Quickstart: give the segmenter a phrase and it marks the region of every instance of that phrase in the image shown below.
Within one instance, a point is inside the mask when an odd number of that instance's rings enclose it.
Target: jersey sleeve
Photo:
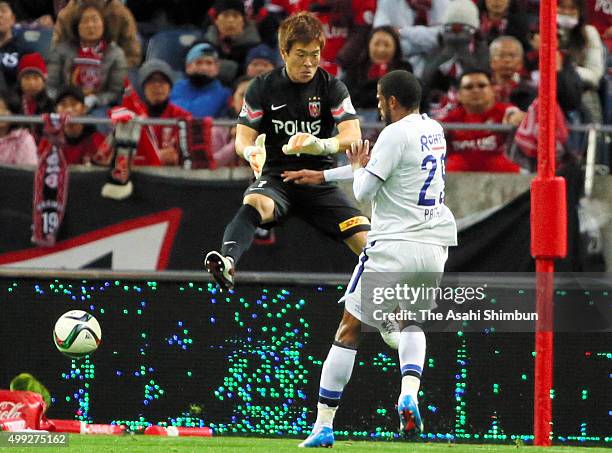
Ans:
[[[330,82],[329,99],[331,113],[336,124],[349,120],[358,119],[355,109],[352,104],[351,98],[347,88],[344,83],[337,79],[333,78]]]
[[[365,168],[366,171],[384,181],[390,177],[393,171],[398,165],[401,159],[402,149],[402,144],[395,138],[391,128],[388,127],[381,132],[371,153],[371,157]]]
[[[262,83],[261,78],[257,78],[251,83],[250,83],[247,89],[243,103],[238,119],[237,123],[250,127],[255,130],[259,130],[259,125],[264,114]]]

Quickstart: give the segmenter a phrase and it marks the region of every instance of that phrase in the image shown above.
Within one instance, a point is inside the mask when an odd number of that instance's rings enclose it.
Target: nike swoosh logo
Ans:
[[[224,242],[223,245],[234,244],[238,243],[235,241],[226,241],[228,242]]]
[[[271,105],[271,110],[274,111],[281,109],[287,105],[288,104],[284,104],[279,106]]]

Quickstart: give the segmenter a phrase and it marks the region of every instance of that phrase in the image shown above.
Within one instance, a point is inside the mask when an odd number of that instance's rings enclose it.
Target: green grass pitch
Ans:
[[[296,452],[305,450],[297,449],[299,439],[277,439],[245,437],[177,438],[137,435],[114,436],[92,435],[69,435],[68,446],[48,448],[26,448],[14,447],[3,449],[8,452],[28,451],[53,451],[59,453],[79,452],[88,453],[105,453],[118,452],[141,453],[166,452],[192,452],[237,453],[250,452],[273,453]],[[337,440],[332,451],[380,453],[384,452],[425,453],[512,453],[571,453],[575,452],[594,453],[610,453],[610,449],[603,448],[555,446],[548,448],[506,445],[485,445],[422,443],[378,441],[374,442],[362,441]]]

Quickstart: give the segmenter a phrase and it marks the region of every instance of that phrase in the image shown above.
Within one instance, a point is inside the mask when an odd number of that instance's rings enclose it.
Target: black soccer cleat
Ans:
[[[232,289],[234,286],[234,268],[233,261],[229,258],[222,255],[216,251],[210,251],[205,258],[205,267],[222,289]]]

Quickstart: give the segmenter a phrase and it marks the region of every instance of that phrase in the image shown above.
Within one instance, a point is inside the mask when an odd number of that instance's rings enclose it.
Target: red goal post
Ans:
[[[536,261],[536,307],[538,314],[535,337],[534,430],[534,445],[550,447],[552,439],[552,404],[551,391],[553,387],[554,353],[553,310],[554,260],[567,256],[567,213],[565,183],[565,178],[555,176],[556,150],[556,135],[555,120],[556,104],[557,0],[540,0],[540,47],[539,51],[540,75],[538,114],[539,119],[538,144],[538,173],[531,186],[531,252]]]

